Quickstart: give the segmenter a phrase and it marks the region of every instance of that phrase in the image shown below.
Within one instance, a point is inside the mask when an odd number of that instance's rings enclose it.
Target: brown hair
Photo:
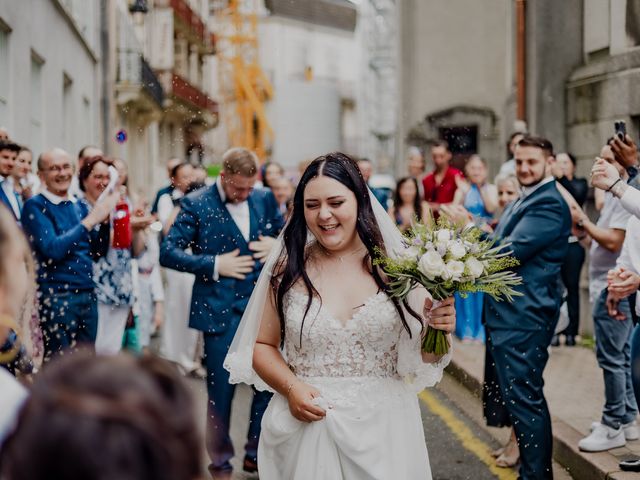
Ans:
[[[223,156],[223,169],[225,173],[232,175],[239,174],[247,177],[251,177],[257,174],[258,164],[258,160],[255,153],[245,148],[237,147],[227,150]]]
[[[10,480],[42,480],[61,477],[67,480],[135,480],[145,478],[160,480],[193,480],[201,474],[200,450],[201,446],[193,413],[193,403],[189,391],[173,367],[167,362],[151,356],[137,358],[123,354],[115,356],[95,356],[88,352],[80,352],[72,355],[60,357],[37,376],[28,399],[20,415],[16,429],[3,446],[0,458],[0,477]]]
[[[85,187],[84,184],[85,182],[91,174],[96,165],[101,162],[109,166],[113,166],[113,160],[110,159],[103,156],[94,156],[84,162],[83,166],[80,169],[78,174],[79,186],[82,191],[85,191]]]
[[[526,135],[518,142],[517,146],[528,147],[533,147],[541,149],[545,155],[545,157],[553,156],[553,146],[551,142],[547,139],[543,137],[532,136],[530,135]]]

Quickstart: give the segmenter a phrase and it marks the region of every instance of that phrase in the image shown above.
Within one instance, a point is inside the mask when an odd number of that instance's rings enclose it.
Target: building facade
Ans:
[[[99,29],[100,7],[99,0],[27,0],[18,2],[11,0],[0,0],[0,125],[7,128],[12,139],[31,148],[36,156],[44,150],[54,147],[64,148],[74,156],[84,144],[102,144],[100,131],[100,55]]]

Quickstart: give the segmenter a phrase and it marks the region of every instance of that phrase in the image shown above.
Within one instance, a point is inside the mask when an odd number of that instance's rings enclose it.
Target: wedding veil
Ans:
[[[268,297],[271,288],[270,283],[274,268],[284,249],[283,233],[279,234],[277,242],[267,259],[253,291],[223,365],[230,373],[229,382],[233,384],[244,383],[255,386],[256,389],[273,391],[256,373],[253,369],[253,352],[259,329],[265,303]],[[401,256],[407,247],[402,235],[385,209],[369,189],[369,196],[375,218],[381,232],[384,244],[388,255],[394,257]],[[419,306],[418,312],[423,308]]]

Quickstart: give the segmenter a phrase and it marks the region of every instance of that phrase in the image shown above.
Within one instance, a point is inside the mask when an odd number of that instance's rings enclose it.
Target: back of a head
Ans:
[[[143,479],[166,480],[193,480],[200,475],[200,444],[193,415],[193,405],[188,391],[177,374],[168,363],[153,357],[136,358],[126,355],[99,358],[86,352],[61,358],[51,364],[36,378],[30,397],[21,414],[16,430],[3,447],[0,458],[0,477],[7,480],[46,480],[58,478],[68,480],[139,480]]]

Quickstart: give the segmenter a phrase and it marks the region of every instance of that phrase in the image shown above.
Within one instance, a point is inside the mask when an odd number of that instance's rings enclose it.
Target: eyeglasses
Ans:
[[[52,172],[59,173],[65,171],[69,171],[73,169],[73,165],[69,163],[61,165],[54,165],[43,170],[46,172]]]

